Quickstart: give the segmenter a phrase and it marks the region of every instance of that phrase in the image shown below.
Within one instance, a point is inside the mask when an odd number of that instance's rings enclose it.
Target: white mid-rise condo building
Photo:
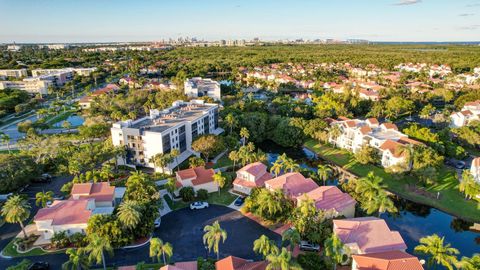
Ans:
[[[154,164],[151,162],[151,158],[160,153],[168,153],[174,148],[179,150],[180,154],[172,163],[163,168],[166,172],[171,172],[174,167],[182,162],[192,155],[199,155],[191,149],[192,141],[201,135],[206,134],[213,134],[217,135],[224,131],[218,125],[219,118],[218,111],[219,108],[217,104],[204,103],[202,100],[191,100],[190,102],[178,101],[174,102],[172,107],[161,111],[157,110],[150,110],[150,115],[136,120],[121,121],[113,124],[111,130],[113,145],[118,146],[125,146],[127,150],[127,154],[125,158],[119,158],[119,163],[132,166],[142,166],[151,168],[155,168]]]
[[[216,81],[209,79],[204,79],[200,77],[194,77],[185,81],[184,86],[184,90],[186,95],[194,98],[201,97],[205,96],[213,98],[215,100],[221,100],[221,91],[220,84]]]
[[[0,70],[0,77],[4,77],[21,78],[26,77],[28,76],[27,69],[2,69],[4,70]]]

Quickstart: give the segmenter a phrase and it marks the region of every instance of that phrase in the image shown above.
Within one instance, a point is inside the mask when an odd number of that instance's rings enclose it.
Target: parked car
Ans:
[[[48,262],[44,262],[40,261],[39,262],[35,262],[31,264],[28,268],[28,270],[49,270],[50,268],[50,266]]]
[[[234,205],[237,206],[241,206],[244,202],[245,198],[243,197],[239,197],[234,201]]]
[[[154,222],[154,226],[155,228],[159,228],[161,224],[161,217],[158,217]]]
[[[60,194],[58,195],[54,195],[53,198],[55,200],[64,200],[65,198],[65,196]]]
[[[43,174],[39,177],[34,179],[33,182],[38,183],[46,183],[51,182],[52,178],[52,176],[46,173]]]
[[[457,161],[455,164],[455,168],[460,169],[464,169],[466,164],[464,163],[466,162],[461,161]]]
[[[313,251],[318,252],[320,250],[320,246],[318,244],[314,244],[307,241],[301,241],[299,245],[300,250],[307,251]]]
[[[190,204],[190,209],[202,209],[210,207],[208,206],[210,205],[206,202],[196,201],[198,202],[194,202]]]

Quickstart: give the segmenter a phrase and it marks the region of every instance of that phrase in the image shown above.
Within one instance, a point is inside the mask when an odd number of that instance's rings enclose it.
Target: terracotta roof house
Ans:
[[[233,190],[240,193],[249,195],[252,189],[256,187],[264,187],[266,181],[272,179],[272,175],[267,171],[267,166],[260,162],[256,162],[247,165],[240,169],[236,173],[236,178],[233,182]]]
[[[255,262],[232,256],[230,256],[216,262],[215,265],[216,270],[265,270],[268,264],[266,261],[259,261]]]
[[[334,220],[333,231],[342,241],[345,245],[349,247],[351,254],[365,254],[382,252],[399,250],[404,252],[407,247],[398,231],[391,231],[386,223],[383,219],[372,217],[362,217],[360,218],[355,218],[339,220]]]
[[[68,235],[79,232],[84,233],[89,219],[92,215],[99,214],[112,214],[116,200],[121,200],[126,189],[111,186],[106,182],[99,183],[92,183],[74,184],[72,190],[69,200],[55,200],[50,206],[40,209],[35,216],[34,219],[37,229],[45,239],[49,239],[57,232],[66,231]]]
[[[299,197],[308,192],[318,188],[318,185],[310,178],[305,178],[302,174],[295,172],[287,173],[280,176],[272,179],[265,182],[265,187],[269,190],[273,191],[274,190],[280,189],[290,198],[295,201]]]
[[[166,265],[160,268],[160,270],[197,270],[197,262],[195,261],[192,261],[188,262],[178,262],[174,264],[176,265]]]
[[[199,167],[182,170],[176,172],[177,186],[178,188],[185,187],[193,187],[196,192],[200,189],[205,189],[209,192],[214,192],[218,190],[218,186],[213,180],[213,176],[216,172],[212,169],[206,169],[202,166]],[[179,189],[177,189],[176,193],[178,196]]]
[[[303,196],[297,197],[297,206],[303,201],[307,199],[311,199],[314,201],[316,208],[322,210],[327,211],[331,211],[333,216],[344,216],[348,218],[353,218],[355,213],[355,208],[356,202],[348,193],[344,193],[339,189],[335,186],[321,186],[308,192]]]
[[[79,100],[79,105],[80,105],[82,109],[86,109],[90,108],[91,102],[94,98],[95,97],[100,96],[104,94],[106,94],[117,91],[120,89],[116,84],[108,84],[108,85],[102,88],[98,89],[94,91],[89,95],[85,96]]]
[[[424,269],[418,258],[407,253],[400,251],[387,251],[387,252],[364,254],[362,255],[352,255],[352,270],[422,270]]]

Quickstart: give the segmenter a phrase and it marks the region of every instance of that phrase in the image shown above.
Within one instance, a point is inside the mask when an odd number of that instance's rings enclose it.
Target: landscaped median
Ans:
[[[17,249],[17,245],[16,243],[20,240],[22,239],[19,238],[13,238],[2,251],[2,256],[9,257],[18,257],[35,256],[39,256],[49,254],[62,253],[65,251],[63,250],[58,250],[50,252],[46,251],[39,247],[32,248],[27,251],[23,252],[18,251]]]
[[[325,160],[329,161],[360,177],[365,177],[371,171],[383,178],[384,182],[388,190],[403,198],[419,203],[425,204],[436,208],[460,218],[474,222],[480,222],[480,211],[477,207],[477,203],[473,201],[467,201],[464,197],[458,190],[458,181],[455,176],[456,171],[443,166],[439,172],[439,177],[437,183],[425,189],[433,194],[430,198],[412,192],[407,189],[407,185],[418,185],[418,181],[415,177],[410,175],[400,176],[387,173],[384,169],[370,164],[365,165],[357,162],[352,154],[346,150],[334,148],[320,143],[314,140],[308,140],[304,146],[313,151],[320,157]],[[440,193],[440,198],[436,199],[437,193]]]

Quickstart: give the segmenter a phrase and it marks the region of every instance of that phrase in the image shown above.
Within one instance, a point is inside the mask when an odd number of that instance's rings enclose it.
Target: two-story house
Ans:
[[[256,162],[247,165],[243,167],[236,172],[236,178],[233,182],[233,190],[240,193],[248,195],[250,194],[252,189],[256,187],[264,187],[266,181],[272,179],[272,175],[267,171],[267,166],[260,162]]]

